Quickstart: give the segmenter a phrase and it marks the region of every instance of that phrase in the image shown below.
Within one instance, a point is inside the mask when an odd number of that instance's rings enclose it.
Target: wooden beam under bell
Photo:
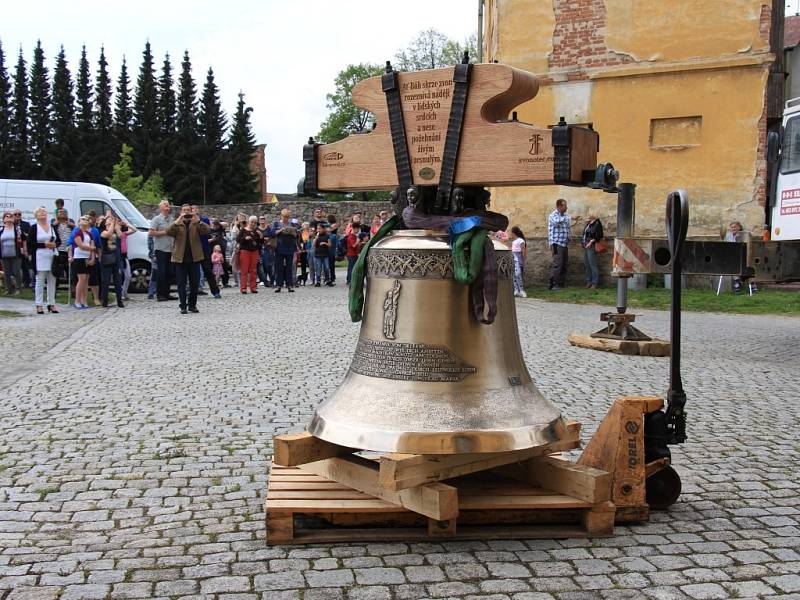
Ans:
[[[563,439],[553,443],[526,449],[506,452],[450,455],[387,454],[380,457],[379,483],[387,490],[400,490],[478,472],[540,456],[573,449],[580,447],[580,423],[570,422],[566,427],[568,435]]]

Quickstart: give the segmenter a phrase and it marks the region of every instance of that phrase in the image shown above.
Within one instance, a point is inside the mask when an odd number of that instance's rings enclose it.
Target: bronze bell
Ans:
[[[452,454],[507,451],[547,444],[561,439],[566,431],[559,409],[541,395],[527,371],[519,341],[512,282],[514,266],[511,252],[501,243],[495,242],[498,270],[497,317],[492,325],[480,324],[471,314],[469,287],[454,281],[452,256],[445,233],[422,230],[399,230],[375,244],[367,258],[367,285],[363,319],[358,343],[348,373],[336,392],[318,407],[308,429],[314,436],[343,446],[376,451],[427,454]]]

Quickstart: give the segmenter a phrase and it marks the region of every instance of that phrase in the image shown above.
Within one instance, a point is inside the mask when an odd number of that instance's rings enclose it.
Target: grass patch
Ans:
[[[34,290],[29,288],[25,288],[20,290],[20,294],[16,296],[9,296],[13,299],[23,300],[34,301]],[[67,304],[68,300],[68,291],[59,289],[56,293],[56,303],[61,304]]]
[[[794,316],[800,316],[800,293],[790,291],[772,290],[763,290],[752,296],[744,292],[738,294],[724,293],[717,296],[713,290],[686,289],[682,294],[682,309],[686,311],[699,312],[716,312],[759,315],[764,314],[776,314]],[[603,305],[610,309],[616,306],[616,287],[595,289],[573,288],[566,288],[556,292],[549,291],[546,287],[533,287],[527,289],[528,297],[554,302]],[[639,308],[661,310],[669,310],[671,301],[671,289],[628,290],[628,307],[634,309]]]
[[[26,316],[21,313],[15,311],[7,310],[0,310],[0,318],[12,318]]]

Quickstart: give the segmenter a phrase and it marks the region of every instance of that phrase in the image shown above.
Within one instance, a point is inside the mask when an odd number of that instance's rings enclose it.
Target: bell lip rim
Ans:
[[[401,230],[394,230],[389,233],[389,237],[438,237],[447,238],[448,234],[446,230],[420,229],[403,229]]]
[[[491,454],[527,449],[560,441],[567,435],[566,419],[560,414],[549,423],[505,429],[432,432],[399,432],[370,430],[338,423],[334,427],[339,435],[326,435],[325,431],[330,422],[315,412],[311,421],[306,427],[306,431],[319,439],[358,451],[436,455],[453,455],[470,453]],[[489,442],[475,447],[458,447],[458,440],[468,440],[474,442],[484,441]],[[437,439],[448,444],[435,452],[430,451],[430,441]],[[490,442],[505,440],[513,442],[501,448]],[[426,441],[425,445],[412,445],[414,441]]]

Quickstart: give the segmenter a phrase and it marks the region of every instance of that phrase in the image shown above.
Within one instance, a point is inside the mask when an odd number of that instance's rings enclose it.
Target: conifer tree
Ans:
[[[133,117],[131,106],[130,91],[130,81],[127,69],[126,60],[123,55],[122,64],[117,84],[114,119],[114,132],[116,139],[116,146],[120,148],[123,143],[130,143]]]
[[[58,55],[53,77],[52,94],[51,123],[52,139],[50,145],[45,153],[45,160],[43,166],[43,175],[49,179],[67,181],[75,179],[76,154],[78,150],[76,141],[75,118],[75,99],[73,93],[73,84],[64,51],[63,45]]]
[[[228,203],[224,186],[224,176],[227,170],[226,156],[224,152],[224,139],[226,127],[226,117],[221,107],[219,98],[218,89],[214,79],[213,69],[209,67],[202,95],[198,120],[200,139],[198,160],[204,180],[204,203],[213,204]]]
[[[103,47],[101,47],[95,86],[95,99],[93,120],[95,161],[92,161],[93,169],[88,181],[103,182],[111,175],[112,170],[119,147],[114,136],[111,102],[112,90],[107,68],[108,66]]]
[[[236,112],[234,116],[228,146],[228,172],[225,178],[225,186],[227,194],[227,200],[231,203],[243,203],[258,202],[259,196],[257,189],[257,178],[250,168],[250,163],[255,152],[255,138],[250,127],[250,114],[253,108],[244,106],[244,94],[240,91]]]
[[[51,105],[50,100],[50,83],[48,77],[48,70],[45,64],[44,53],[40,41],[37,41],[29,81],[29,119],[30,127],[29,131],[31,166],[31,176],[35,178],[42,178],[44,171],[44,163],[46,159],[46,155],[52,140],[52,134],[50,122]]]
[[[2,46],[2,42],[0,42],[0,177],[8,177],[12,170],[11,159],[11,108],[10,104],[11,92],[11,87],[5,63],[5,57]]]
[[[31,174],[30,149],[29,144],[28,109],[28,91],[27,68],[21,48],[20,50],[14,76],[14,90],[12,100],[11,145],[12,167],[11,176],[15,178],[28,178]]]
[[[197,113],[196,86],[191,73],[191,63],[188,51],[185,51],[181,65],[181,71],[178,88],[176,133],[173,160],[170,168],[164,171],[165,188],[170,191],[175,202],[180,203],[202,199],[202,176],[197,163],[197,154],[199,147]]]
[[[162,69],[162,73],[158,81],[158,97],[157,114],[158,134],[159,140],[156,151],[155,163],[156,169],[161,173],[166,173],[170,166],[175,140],[176,118],[176,98],[169,54],[166,53]]]
[[[154,155],[159,139],[158,133],[157,112],[158,99],[153,60],[150,43],[146,42],[134,97],[133,118],[133,123],[131,139],[134,152],[134,168],[136,172],[147,178],[155,171]]]
[[[76,99],[77,111],[76,115],[77,143],[77,160],[75,168],[75,179],[81,181],[91,181],[95,170],[94,165],[97,157],[96,140],[93,125],[92,86],[90,68],[86,53],[86,46],[82,47],[76,86]]]

